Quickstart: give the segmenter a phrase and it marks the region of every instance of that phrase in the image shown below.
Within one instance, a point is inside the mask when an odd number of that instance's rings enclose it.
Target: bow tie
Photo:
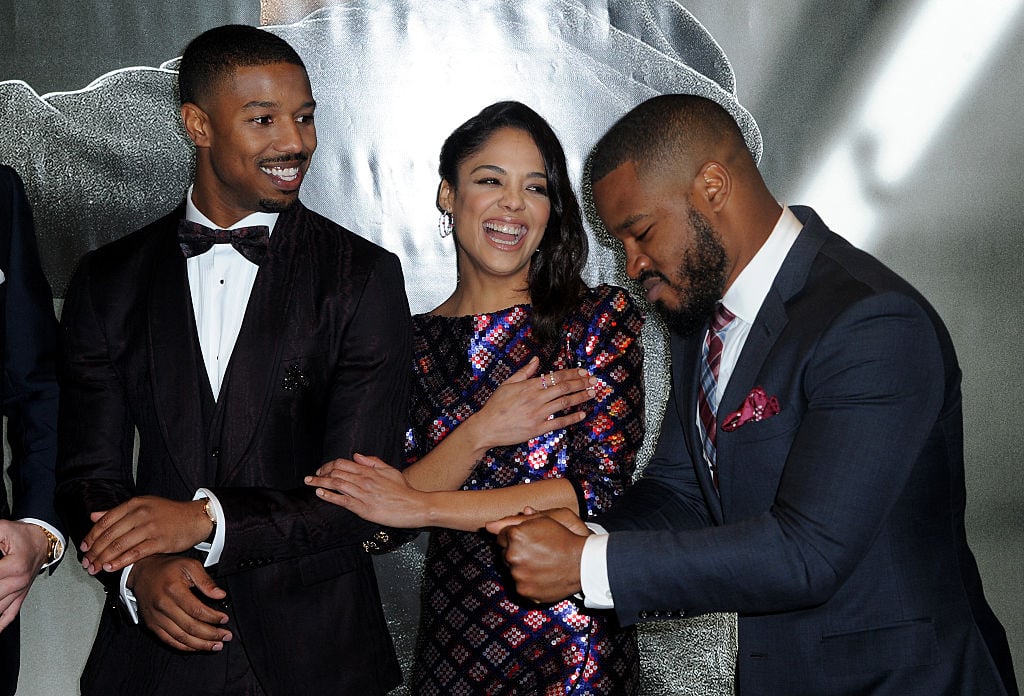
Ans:
[[[212,229],[198,223],[182,220],[179,225],[178,234],[179,245],[186,259],[206,252],[215,244],[228,243],[245,258],[256,265],[260,265],[264,259],[269,241],[269,228],[265,226],[242,227],[230,230]]]

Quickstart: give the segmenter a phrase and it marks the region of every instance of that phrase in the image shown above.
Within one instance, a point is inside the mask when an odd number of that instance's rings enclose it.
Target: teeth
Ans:
[[[491,222],[486,222],[483,226],[488,230],[513,237],[511,240],[507,240],[492,236],[491,239],[500,244],[505,245],[512,246],[518,243],[521,237],[526,234],[527,230],[525,226],[511,223]]]
[[[261,170],[269,175],[279,178],[285,181],[292,181],[296,179],[299,173],[299,167],[290,167],[286,168],[278,167],[261,167]]]

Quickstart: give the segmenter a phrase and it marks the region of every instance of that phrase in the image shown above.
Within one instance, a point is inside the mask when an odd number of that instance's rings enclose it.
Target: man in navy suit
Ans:
[[[12,458],[9,470],[12,487],[13,507],[9,507],[7,493],[0,467],[0,696],[14,695],[19,673],[18,613],[39,570],[59,561],[65,544],[53,504],[57,435],[58,390],[54,369],[56,330],[51,291],[40,264],[30,207],[20,178],[12,168],[0,164],[0,331],[0,359],[3,365],[3,381],[0,391]]]
[[[303,61],[283,39],[254,27],[228,26],[206,31],[186,47],[179,71],[182,122],[196,149],[195,178],[182,204],[155,223],[86,255],[69,286],[62,315],[61,414],[57,501],[83,553],[83,565],[104,583],[108,599],[81,683],[83,694],[287,696],[295,693],[381,695],[401,682],[398,664],[384,618],[370,557],[362,545],[378,528],[318,498],[302,479],[327,460],[380,450],[393,465],[400,459],[411,361],[410,321],[400,264],[395,256],[301,205],[297,196],[316,146],[315,103]],[[137,469],[131,460],[137,430]]]
[[[544,602],[581,591],[589,606],[613,608],[624,624],[719,611],[739,612],[738,692],[744,694],[1017,694],[1014,672],[1004,631],[985,600],[977,567],[966,540],[960,373],[950,336],[931,306],[912,287],[876,260],[831,232],[810,208],[780,206],[767,189],[733,119],[712,101],[688,95],[665,95],[641,104],[611,128],[594,149],[592,176],[595,205],[609,232],[624,244],[628,275],[639,281],[672,328],[672,389],[655,454],[643,477],[602,521],[605,533],[592,534],[565,510],[494,523],[521,593]]]

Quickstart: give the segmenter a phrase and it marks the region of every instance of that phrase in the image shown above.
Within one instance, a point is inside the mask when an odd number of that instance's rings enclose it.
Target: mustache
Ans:
[[[663,274],[659,272],[651,270],[647,270],[643,272],[636,278],[636,282],[641,285],[648,279],[656,279],[671,285],[671,281]]]
[[[280,163],[293,162],[303,163],[309,159],[309,154],[302,152],[300,152],[293,155],[284,155],[271,158],[267,158],[259,161],[259,166],[263,166]]]

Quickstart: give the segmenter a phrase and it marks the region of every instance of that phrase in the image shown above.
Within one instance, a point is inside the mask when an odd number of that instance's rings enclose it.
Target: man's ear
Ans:
[[[731,174],[723,164],[713,160],[705,163],[698,172],[693,183],[693,195],[705,205],[712,212],[720,212],[726,204],[731,194]]]
[[[439,185],[436,201],[437,208],[441,211],[450,213],[453,211],[455,198],[455,189],[446,179],[442,179]]]
[[[197,105],[190,102],[186,102],[181,107],[181,116],[184,127],[189,137],[197,147],[209,147],[210,141],[210,136],[209,119],[206,113]]]

